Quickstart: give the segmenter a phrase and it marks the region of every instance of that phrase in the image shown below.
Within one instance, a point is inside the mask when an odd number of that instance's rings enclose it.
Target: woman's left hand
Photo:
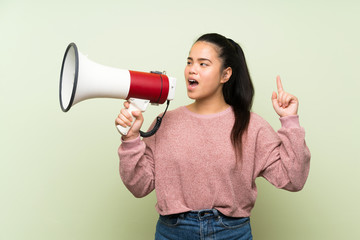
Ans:
[[[299,103],[297,98],[295,96],[288,93],[284,91],[282,85],[281,81],[280,76],[277,76],[277,86],[278,94],[274,91],[272,94],[272,101],[274,109],[279,116],[282,117],[294,115],[297,115],[298,107]]]

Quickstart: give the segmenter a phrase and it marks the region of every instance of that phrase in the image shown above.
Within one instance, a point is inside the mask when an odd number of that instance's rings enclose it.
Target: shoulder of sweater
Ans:
[[[265,131],[266,132],[274,132],[274,130],[273,128],[268,121],[267,121],[262,117],[256,113],[252,112],[251,111],[251,115],[249,124],[248,128],[252,133],[256,134],[261,131],[261,132]]]
[[[165,114],[164,119],[163,117],[162,122],[174,122],[178,121],[180,116],[183,118],[186,117],[186,114],[184,114],[184,110],[183,107],[179,107],[171,110],[168,110]],[[157,116],[159,117],[163,116],[163,114],[164,114],[162,111],[162,113]],[[156,118],[153,123],[154,124],[156,120]]]
[[[250,120],[250,124],[255,123],[257,125],[261,124],[262,125],[269,125],[269,123],[262,117],[256,113],[252,112],[251,111]]]
[[[165,115],[165,118],[176,118],[180,115],[179,114],[183,113],[184,110],[183,107],[179,107],[171,110],[168,110]],[[163,114],[163,113],[159,115],[160,116],[164,115]]]
[[[259,115],[255,113],[251,112],[251,116],[247,131],[247,135],[248,139],[252,139],[252,141],[256,141],[256,144],[260,144],[263,142],[278,142],[279,140],[275,130],[273,128],[264,118]]]
[[[169,113],[169,115],[174,115],[179,114],[179,113],[184,111],[184,106],[179,106],[181,107],[178,107],[174,109],[167,111],[166,115],[167,114]]]

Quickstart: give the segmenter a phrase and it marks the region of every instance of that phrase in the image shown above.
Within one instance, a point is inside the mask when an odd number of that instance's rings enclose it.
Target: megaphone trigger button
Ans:
[[[158,74],[162,74],[162,72],[158,71],[150,71],[150,73]]]

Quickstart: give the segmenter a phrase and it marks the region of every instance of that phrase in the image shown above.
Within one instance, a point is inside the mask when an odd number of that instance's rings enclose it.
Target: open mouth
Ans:
[[[189,80],[189,85],[192,87],[194,87],[198,85],[199,84],[196,80],[190,79]]]

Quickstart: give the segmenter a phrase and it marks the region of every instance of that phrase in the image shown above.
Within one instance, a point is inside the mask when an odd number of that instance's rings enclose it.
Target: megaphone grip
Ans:
[[[152,130],[148,131],[149,132],[144,132],[140,130],[140,136],[145,138],[153,135],[156,133],[160,126],[163,118],[164,117],[169,106],[170,101],[168,99],[167,101],[167,105],[165,110],[162,116],[161,117],[157,117],[157,120]],[[148,100],[135,99],[131,99],[133,102],[131,103],[130,101],[130,105],[128,110],[131,114],[133,110],[139,110],[141,111],[142,109],[137,108],[136,104],[134,104],[134,101],[136,101],[136,100],[141,103],[141,101],[144,101],[144,103],[143,107],[147,108]],[[128,132],[131,127],[128,127],[125,128],[119,125],[117,125],[117,128],[119,132],[123,135],[127,135]],[[135,119],[133,116],[133,121],[131,125],[134,123]],[[130,109],[131,106],[132,109]],[[145,109],[142,110],[145,111]]]
[[[118,125],[116,126],[120,134],[125,135],[125,137],[133,124],[135,120],[135,118],[132,114],[132,111],[137,111],[138,109],[132,105],[130,105],[129,109],[127,111],[131,114],[132,118],[132,121],[131,126],[124,127],[120,125]]]
[[[127,135],[128,132],[135,121],[137,119],[133,116],[132,112],[135,111],[139,111],[144,112],[146,109],[149,103],[149,100],[145,100],[141,99],[130,98],[129,101],[129,108],[126,110],[131,114],[132,118],[132,121],[131,126],[125,127],[118,125],[116,126],[120,134],[125,135]]]

